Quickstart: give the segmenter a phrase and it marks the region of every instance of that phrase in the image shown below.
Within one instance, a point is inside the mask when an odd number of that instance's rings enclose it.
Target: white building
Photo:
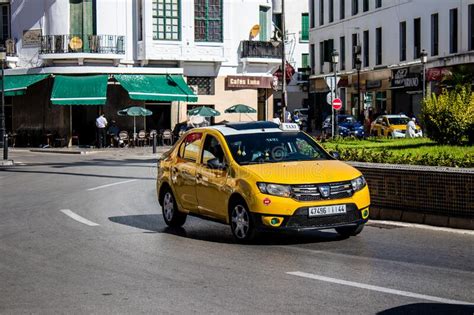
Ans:
[[[93,121],[99,111],[104,111],[107,117],[117,120],[120,127],[130,128],[130,118],[116,116],[118,109],[131,105],[144,106],[153,111],[153,115],[139,121],[138,129],[170,129],[178,122],[185,121],[187,110],[193,107],[203,105],[214,107],[223,114],[215,118],[215,122],[239,120],[239,115],[223,113],[225,109],[235,104],[242,103],[254,108],[258,113],[241,116],[242,120],[268,119],[273,116],[273,73],[281,62],[281,48],[271,44],[269,40],[272,27],[272,0],[41,0],[12,0],[6,5],[11,14],[11,38],[15,40],[16,53],[9,53],[7,78],[23,79],[17,75],[47,75],[28,79],[40,81],[24,89],[21,97],[14,93],[7,94],[10,107],[10,131],[34,133],[56,132],[64,135],[69,127],[69,119],[72,115],[72,128],[89,144],[93,138]],[[105,95],[98,97],[105,106],[81,106],[81,99],[90,99],[86,94],[81,97],[59,95],[56,76],[66,76],[74,90],[85,83],[73,79],[95,74],[103,85],[103,75],[107,75],[107,87],[101,90]],[[251,39],[251,28],[260,24],[260,34]],[[69,97],[74,98],[72,107],[67,106]],[[197,94],[197,98],[188,87],[185,83]],[[88,105],[98,105],[93,101]]]
[[[361,108],[370,109],[372,114],[388,111],[394,113],[401,112],[419,114],[421,106],[423,79],[423,69],[420,57],[422,50],[427,51],[426,80],[428,90],[436,91],[443,76],[455,70],[457,65],[467,65],[472,70],[474,59],[474,0],[310,0],[311,13],[310,50],[313,72],[311,78],[310,93],[311,103],[315,110],[316,125],[320,123],[320,118],[329,113],[330,107],[326,102],[326,95],[329,90],[323,78],[333,73],[331,63],[324,60],[330,60],[332,49],[338,51],[340,59],[337,69],[341,76],[339,90],[345,104],[344,111],[357,115],[358,95],[358,81],[355,61],[359,58],[361,62],[360,80]]]

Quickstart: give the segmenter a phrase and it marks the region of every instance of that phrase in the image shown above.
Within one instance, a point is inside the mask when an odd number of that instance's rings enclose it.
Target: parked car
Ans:
[[[396,138],[402,138],[406,137],[406,126],[410,120],[409,116],[403,115],[383,115],[378,117],[372,122],[370,130],[370,136],[382,136]],[[421,128],[417,123],[416,128],[418,136],[422,136],[422,132]]]
[[[317,230],[334,228],[340,234],[344,236],[356,235],[361,232],[369,216],[370,195],[365,179],[359,171],[347,164],[337,160],[323,149],[314,139],[298,129],[295,124],[284,124],[280,126],[271,122],[252,122],[248,123],[231,123],[224,125],[197,128],[187,131],[178,141],[173,148],[162,156],[158,162],[157,189],[158,202],[161,206],[165,223],[172,227],[179,227],[185,223],[188,214],[230,225],[234,238],[240,242],[250,241],[255,235],[256,231]]]
[[[358,122],[354,116],[350,115],[341,114],[336,116],[337,118],[337,123],[338,135],[343,137],[354,136],[352,137],[363,138],[365,135],[364,126],[359,122]],[[323,123],[322,130],[323,134],[327,135],[331,135],[332,129],[332,116],[328,116]]]

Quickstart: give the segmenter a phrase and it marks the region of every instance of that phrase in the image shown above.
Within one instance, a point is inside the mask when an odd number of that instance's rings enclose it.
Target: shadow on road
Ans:
[[[474,306],[464,305],[445,304],[433,303],[415,303],[417,304],[412,304],[400,306],[377,313],[379,315],[390,315],[413,314],[425,314],[434,315],[449,314],[470,315],[474,314]]]
[[[164,233],[197,240],[219,243],[235,244],[236,243],[232,236],[230,229],[227,225],[212,222],[188,217],[188,222],[181,228],[170,228],[164,222],[162,215],[154,214],[148,215],[133,215],[109,217],[108,219],[112,222],[133,227],[148,231],[144,233],[152,232],[157,233]],[[313,243],[323,243],[336,241],[340,241],[345,239],[334,232],[324,231],[311,231],[313,232],[291,233],[260,233],[257,238],[251,245],[291,245]]]

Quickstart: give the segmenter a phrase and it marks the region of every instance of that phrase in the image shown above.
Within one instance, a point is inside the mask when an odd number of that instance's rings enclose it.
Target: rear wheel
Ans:
[[[337,233],[344,237],[356,236],[357,235],[363,231],[364,225],[362,224],[356,226],[340,227],[334,229],[338,232]]]
[[[171,227],[181,227],[185,223],[187,215],[179,211],[171,189],[167,188],[163,196],[162,207],[163,213],[163,217],[166,224]]]
[[[255,226],[252,217],[244,201],[236,201],[233,205],[230,211],[230,224],[233,236],[239,242],[245,243],[250,241],[254,239],[255,235]]]

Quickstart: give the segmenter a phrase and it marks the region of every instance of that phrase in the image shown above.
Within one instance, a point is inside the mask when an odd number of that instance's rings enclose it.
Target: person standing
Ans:
[[[98,143],[98,147],[101,148],[106,146],[106,128],[108,123],[106,119],[104,114],[102,113],[96,120],[97,137]]]

